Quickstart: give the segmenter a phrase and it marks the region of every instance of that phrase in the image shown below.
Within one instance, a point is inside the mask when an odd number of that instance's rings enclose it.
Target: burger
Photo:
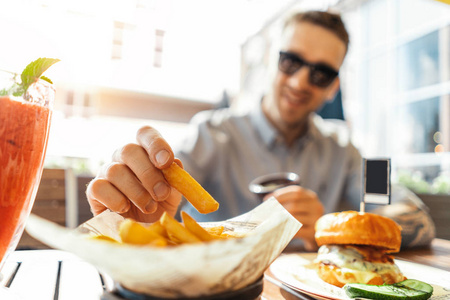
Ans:
[[[345,212],[327,214],[321,217],[315,224],[315,239],[319,247],[318,254],[316,259],[318,276],[326,282],[342,288],[346,283],[360,283],[377,285],[394,283],[404,280],[405,278],[395,263],[391,254],[399,251],[401,243],[401,227],[391,219],[371,213],[362,213],[354,211],[343,211]]]

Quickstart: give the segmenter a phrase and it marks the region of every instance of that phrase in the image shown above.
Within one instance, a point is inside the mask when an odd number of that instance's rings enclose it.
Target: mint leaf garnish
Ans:
[[[45,76],[41,76],[40,79],[41,79],[48,82],[48,83],[53,84],[53,83],[49,78]]]
[[[50,58],[39,58],[27,65],[20,76],[22,82],[20,83],[16,82],[16,78],[14,77],[15,82],[12,86],[8,88],[4,88],[0,90],[0,96],[12,95],[18,97],[23,96],[26,92],[30,85],[40,79],[44,80],[52,84],[54,83],[47,77],[42,75],[48,68],[61,60]],[[16,73],[15,76],[19,76]]]
[[[28,65],[26,66],[21,75],[22,84],[21,82],[22,91],[25,92],[31,84],[38,80],[45,71],[51,66],[55,63],[60,61],[59,59],[45,58],[39,58]],[[43,76],[44,78],[41,79],[51,82],[47,77]]]

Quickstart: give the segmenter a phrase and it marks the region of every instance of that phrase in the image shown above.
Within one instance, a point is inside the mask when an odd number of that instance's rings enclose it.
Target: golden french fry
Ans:
[[[231,231],[224,231],[224,226],[203,227],[189,215],[185,212],[181,212],[184,224],[179,222],[165,212],[164,212],[160,220],[147,226],[131,219],[126,219],[122,221],[119,227],[119,235],[122,242],[116,240],[110,237],[102,235],[92,236],[91,238],[110,242],[119,243],[160,247],[171,246],[188,243],[194,243],[233,238],[239,238],[244,236],[244,234]]]
[[[200,213],[205,214],[210,213],[216,211],[219,207],[219,203],[196,181],[189,173],[184,170],[174,162],[170,167],[162,170],[164,176],[170,185],[179,191]]]
[[[214,236],[209,233],[194,220],[190,215],[183,211],[182,210],[181,214],[185,228],[186,228],[192,233],[196,236],[202,241],[211,241],[219,238]]]
[[[153,231],[161,236],[166,237],[164,238],[169,238],[166,230],[159,220],[146,227],[148,228],[146,229]]]
[[[231,231],[225,232],[224,232],[219,236],[224,239],[233,238],[241,238],[245,236],[245,234],[241,233],[237,233]]]
[[[163,247],[167,246],[168,244],[167,240],[163,239],[154,239],[156,240],[152,240],[149,244],[146,244],[146,246],[149,245],[147,246]]]
[[[121,238],[123,243],[138,245],[145,245],[149,244],[161,246],[166,246],[167,242],[164,237],[149,229],[145,227],[141,224],[133,220],[129,219],[125,219],[125,220],[121,222],[119,229],[119,234]]]
[[[100,240],[114,243],[120,243],[120,242],[108,236],[102,235],[94,235],[96,236],[91,236],[92,239]]]
[[[160,219],[161,224],[166,230],[168,235],[171,240],[177,243],[190,243],[201,242],[201,240],[192,233],[180,223],[172,217],[165,212],[164,212]]]
[[[221,226],[208,227],[204,227],[205,231],[206,231],[212,235],[216,236],[220,236],[222,233],[224,229],[224,226],[223,226],[219,225]]]

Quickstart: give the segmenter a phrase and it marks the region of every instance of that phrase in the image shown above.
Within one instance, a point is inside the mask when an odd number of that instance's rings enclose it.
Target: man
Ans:
[[[247,187],[250,181],[259,176],[275,172],[288,171],[301,174],[301,185],[279,189],[272,194],[289,212],[304,225],[295,237],[303,240],[306,250],[314,250],[317,246],[314,240],[314,224],[323,213],[347,209],[358,209],[361,179],[361,156],[351,143],[345,124],[325,121],[314,113],[327,101],[333,98],[339,87],[338,73],[347,52],[349,40],[347,32],[339,16],[325,12],[314,11],[296,14],[287,20],[281,38],[278,68],[269,91],[251,112],[236,116],[226,109],[199,113],[191,122],[192,128],[185,141],[175,155],[171,148],[155,129],[148,127],[141,128],[137,134],[137,144],[128,144],[114,153],[113,162],[107,165],[87,187],[87,196],[94,214],[98,214],[107,208],[140,221],[149,222],[157,220],[164,210],[175,216],[182,196],[167,184],[161,171],[173,162],[175,156],[181,160],[175,160],[186,169],[220,204],[219,211],[206,215],[199,215],[188,204],[182,207],[197,220],[223,220],[249,211],[260,203],[258,198],[250,193]]]

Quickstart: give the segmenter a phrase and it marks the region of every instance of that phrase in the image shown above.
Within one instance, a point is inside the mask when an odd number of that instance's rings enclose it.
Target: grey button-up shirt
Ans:
[[[357,149],[351,144],[349,131],[343,121],[326,121],[317,115],[310,116],[307,134],[298,139],[291,147],[287,147],[282,138],[263,114],[260,102],[251,112],[239,115],[234,114],[228,109],[201,112],[192,119],[189,132],[176,155],[183,163],[184,167],[220,204],[219,211],[205,215],[200,214],[187,202],[182,208],[198,221],[221,221],[245,213],[260,204],[260,200],[248,190],[248,184],[258,176],[276,172],[294,172],[300,175],[301,185],[316,192],[325,209],[325,213],[348,209],[358,210],[361,190],[361,157]]]

